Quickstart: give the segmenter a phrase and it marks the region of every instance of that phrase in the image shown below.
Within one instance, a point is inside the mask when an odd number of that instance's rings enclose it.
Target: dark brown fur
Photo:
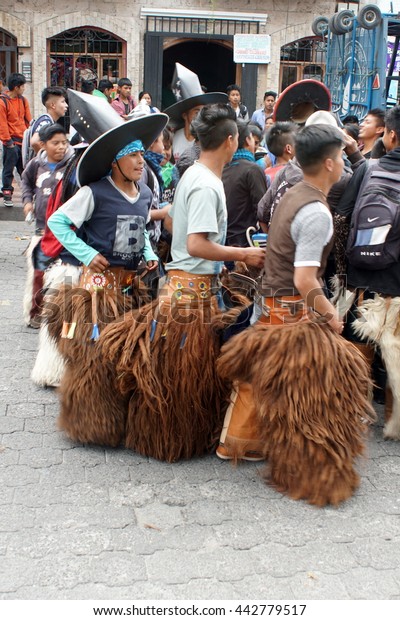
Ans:
[[[179,309],[179,317],[175,314],[173,320],[168,303],[159,310],[159,302],[155,301],[126,317],[125,322],[109,325],[101,338],[108,360],[116,365],[120,389],[130,396],[129,408],[126,427],[126,447],[145,455],[170,462],[202,454],[210,449],[217,439],[222,425],[227,387],[215,374],[215,359],[219,353],[220,343],[218,331],[234,321],[240,309],[236,309],[224,314],[211,312],[201,308],[189,310]],[[154,336],[151,341],[152,321],[155,316],[158,320]]]
[[[261,419],[261,437],[264,442],[264,453],[269,462],[263,475],[280,491],[295,499],[304,499],[315,505],[337,504],[351,496],[360,482],[354,467],[355,458],[362,454],[369,421],[375,416],[368,399],[368,392],[371,385],[368,368],[362,356],[355,347],[327,327],[309,321],[290,326],[267,326],[259,324],[230,340],[223,348],[217,366],[222,379],[246,381],[252,384],[255,402]]]
[[[122,395],[118,389],[115,370],[111,364],[103,362],[103,352],[98,343],[94,344],[87,351],[87,357],[84,365],[70,362],[68,366],[59,390],[61,410],[58,422],[60,427],[71,439],[84,443],[89,443],[117,447],[124,441],[125,431],[125,421],[128,401],[128,397]]]

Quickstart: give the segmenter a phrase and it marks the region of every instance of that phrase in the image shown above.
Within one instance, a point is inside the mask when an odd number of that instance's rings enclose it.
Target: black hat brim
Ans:
[[[323,83],[316,80],[302,80],[287,87],[281,94],[274,107],[273,121],[293,121],[300,124],[305,122],[312,113],[318,110],[331,111],[331,98],[330,91]]]
[[[118,152],[134,140],[141,140],[146,150],[149,147],[164,129],[168,121],[168,116],[163,113],[156,113],[126,121],[122,125],[113,128],[106,132],[98,138],[87,148],[78,165],[77,170],[77,182],[79,186],[87,185],[99,180],[108,174],[111,169],[111,164]]]
[[[182,114],[199,105],[204,105],[218,103],[228,103],[228,97],[226,93],[216,92],[212,92],[210,93],[204,93],[183,99],[165,109],[164,111],[170,118],[170,123],[176,130],[184,126],[184,122],[182,116]]]

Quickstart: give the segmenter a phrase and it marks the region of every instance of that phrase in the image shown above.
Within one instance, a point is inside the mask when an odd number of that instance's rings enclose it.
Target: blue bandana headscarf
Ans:
[[[113,161],[117,161],[123,157],[132,153],[134,153],[140,151],[145,151],[143,144],[140,140],[136,140],[131,142],[120,150],[116,155]]]

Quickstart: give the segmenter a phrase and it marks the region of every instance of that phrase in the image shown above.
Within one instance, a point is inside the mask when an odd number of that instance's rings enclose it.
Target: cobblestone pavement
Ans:
[[[236,468],[212,455],[172,465],[145,458],[126,450],[88,447],[72,443],[57,430],[58,397],[53,390],[34,387],[29,380],[38,340],[37,332],[22,326],[21,304],[25,272],[23,255],[30,229],[24,222],[0,222],[0,462],[1,482],[0,505],[0,598],[5,599],[306,599],[400,599],[400,443],[382,441],[382,423],[373,428],[367,459],[360,464],[362,483],[355,496],[339,508],[320,509],[290,500],[264,484],[259,476],[260,466],[248,463]]]

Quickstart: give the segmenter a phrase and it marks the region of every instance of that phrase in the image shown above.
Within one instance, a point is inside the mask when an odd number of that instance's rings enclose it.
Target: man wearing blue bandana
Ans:
[[[122,267],[136,271],[140,260],[145,259],[149,271],[157,268],[157,258],[151,248],[146,225],[149,220],[149,210],[153,199],[148,186],[139,184],[144,164],[144,148],[141,140],[134,140],[118,152],[111,165],[111,174],[97,182],[83,187],[48,220],[49,227],[65,248],[69,251],[81,262],[92,270],[101,271],[111,266]],[[83,227],[85,233],[86,241],[78,237],[70,226]]]
[[[65,339],[62,352],[68,351],[75,363],[87,355],[87,348],[92,340],[97,340],[103,327],[126,312],[138,306],[145,293],[137,275],[138,270],[152,271],[157,268],[158,260],[152,249],[146,227],[152,202],[152,191],[140,181],[143,170],[145,151],[163,129],[168,119],[165,114],[154,114],[150,117],[133,119],[123,122],[117,114],[104,115],[103,102],[92,97],[73,98],[71,93],[72,104],[70,108],[87,134],[89,127],[99,135],[89,146],[80,160],[76,172],[77,183],[81,188],[48,219],[48,226],[58,240],[83,266],[78,287],[64,286],[52,301],[57,311],[55,316],[49,319],[49,332],[56,340]]]

